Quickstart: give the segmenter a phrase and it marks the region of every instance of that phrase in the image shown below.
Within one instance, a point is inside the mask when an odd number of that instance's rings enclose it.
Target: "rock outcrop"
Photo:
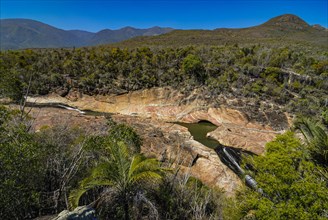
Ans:
[[[273,139],[279,133],[283,132],[289,125],[288,115],[275,109],[270,109],[262,110],[253,103],[246,104],[237,102],[223,97],[207,97],[201,89],[195,90],[188,95],[169,88],[155,88],[144,90],[131,92],[119,95],[103,96],[92,96],[84,95],[76,91],[72,91],[65,97],[55,94],[47,96],[28,98],[29,101],[35,103],[61,103],[76,107],[82,110],[90,110],[94,111],[116,113],[144,118],[150,118],[167,122],[184,122],[195,123],[204,120],[208,121],[218,126],[218,129],[210,133],[209,137],[217,140],[224,145],[240,148],[259,154],[263,153],[265,143]],[[251,112],[248,110],[251,105],[253,109]]]
[[[71,211],[65,210],[59,213],[57,217],[56,217],[51,220],[97,220],[97,219],[95,215],[95,210],[86,206],[80,206]]]
[[[231,146],[244,149],[243,150],[251,151],[256,154],[260,154],[263,153],[265,144],[273,139],[276,135],[280,133],[279,131],[274,131],[269,125],[265,125],[254,122],[250,122],[246,116],[240,111],[228,108],[220,107],[222,108],[209,108],[205,111],[196,111],[184,116],[181,120],[188,123],[196,123],[200,121],[205,120],[210,122],[218,126],[218,128],[212,132],[208,133],[206,137],[214,139],[218,141],[222,144],[226,146]]]
[[[213,149],[208,148],[194,140],[187,128],[176,124],[149,118],[143,118],[134,116],[118,115],[112,115],[113,120],[120,123],[126,123],[133,127],[141,137],[143,141],[141,149],[142,153],[149,157],[154,157],[163,162],[170,164],[180,169],[184,173],[196,177],[209,186],[216,186],[224,189],[228,196],[233,195],[237,188],[242,184],[238,176],[222,163]],[[106,118],[102,116],[98,116],[84,115],[80,114],[76,111],[47,107],[41,108],[32,108],[30,113],[35,119],[33,126],[34,130],[38,130],[45,126],[67,125],[74,127],[78,126],[89,130],[89,132],[100,134],[106,132]]]
[[[231,196],[242,183],[238,176],[222,163],[214,149],[209,148],[194,140],[193,139],[187,128],[179,125],[151,119],[144,119],[136,117],[118,115],[113,117],[117,121],[124,122],[133,126],[141,136],[144,141],[141,150],[146,156],[155,157],[160,161],[172,163],[180,168],[181,171],[197,178],[207,185],[219,187],[225,190],[227,196]]]
[[[182,171],[196,177],[209,186],[217,186],[224,189],[227,195],[233,195],[236,190],[242,183],[238,176],[222,163],[215,151],[193,140],[187,128],[171,122],[185,122],[194,123],[205,120],[219,126],[216,130],[207,134],[211,138],[218,140],[221,144],[249,151],[258,154],[263,153],[265,144],[289,126],[289,119],[287,115],[271,108],[265,110],[257,103],[250,104],[237,100],[230,100],[224,97],[207,97],[202,90],[195,90],[188,95],[169,88],[154,88],[147,90],[130,92],[125,94],[108,96],[93,96],[84,95],[76,91],[68,93],[65,97],[55,94],[39,97],[29,97],[28,102],[41,104],[60,103],[75,107],[81,110],[88,110],[111,113],[117,113],[112,116],[114,120],[126,123],[134,127],[143,139],[142,153],[150,157],[155,157],[160,161],[172,163]],[[85,115],[80,114],[76,111],[71,111],[60,109],[42,108],[39,112],[33,111],[38,119],[36,123],[39,127],[47,122],[51,124],[61,123],[67,114],[72,125],[85,126],[102,133],[106,123],[106,117]]]

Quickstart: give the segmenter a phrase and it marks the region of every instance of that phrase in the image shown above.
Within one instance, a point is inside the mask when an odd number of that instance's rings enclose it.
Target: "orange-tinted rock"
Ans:
[[[206,135],[211,138],[218,140],[221,144],[240,148],[258,154],[263,153],[266,142],[270,141],[279,133],[288,127],[290,120],[287,115],[272,111],[262,111],[255,106],[255,111],[246,111],[250,107],[240,100],[230,100],[223,97],[218,98],[221,104],[212,105],[210,101],[205,101],[197,89],[188,96],[170,88],[154,88],[146,90],[131,92],[119,95],[97,96],[93,97],[76,92],[70,92],[66,98],[55,94],[34,98],[29,98],[29,102],[42,103],[60,103],[76,107],[82,110],[90,110],[102,112],[119,113],[112,117],[118,121],[124,122],[134,127],[141,136],[143,140],[142,152],[147,156],[154,157],[162,161],[173,161],[183,171],[190,174],[210,186],[218,186],[225,189],[227,195],[232,195],[241,184],[240,178],[222,163],[214,150],[210,149],[195,141],[186,128],[169,122],[185,122],[194,123],[204,120],[209,121],[219,127]],[[76,120],[80,119],[80,123],[85,122],[91,125],[93,120],[97,119],[72,113],[71,119]],[[237,107],[232,109],[231,103]],[[44,118],[46,118],[51,116],[46,114]]]
[[[172,163],[176,166],[178,165],[183,173],[193,176],[199,179],[205,184],[209,186],[216,186],[224,189],[228,196],[234,195],[237,188],[242,184],[238,176],[222,163],[214,150],[206,147],[199,143],[193,140],[187,128],[173,123],[168,123],[158,120],[130,116],[118,115],[112,115],[113,119],[118,122],[126,123],[133,127],[141,137],[143,142],[141,149],[142,153],[149,157],[154,157],[161,161],[168,163]],[[83,128],[92,133],[103,133],[107,130],[106,123],[106,119],[101,116],[82,115],[75,111],[48,107],[42,108],[32,108],[31,112],[31,116],[35,118],[33,122],[33,129],[38,130],[45,126],[55,126],[57,125]]]
[[[204,120],[208,120],[219,127],[208,136],[225,145],[244,149],[258,154],[263,152],[265,143],[273,139],[277,133],[282,132],[290,122],[288,117],[283,117],[273,113],[261,113],[267,121],[249,121],[249,116],[240,110],[229,108],[224,105],[214,108],[201,98],[197,99],[197,90],[193,91],[191,95],[185,95],[175,90],[168,88],[154,88],[140,91],[135,91],[120,95],[94,96],[83,95],[76,91],[70,92],[66,99],[55,94],[34,98],[30,98],[29,101],[39,103],[61,103],[76,107],[82,110],[90,110],[102,112],[107,112],[138,116],[144,118],[151,118],[157,120],[172,122],[176,121],[194,123]],[[277,131],[277,128],[272,128],[273,124],[282,131]],[[229,102],[239,102],[234,99]],[[281,122],[282,126],[276,126]],[[230,101],[221,101],[225,103]]]

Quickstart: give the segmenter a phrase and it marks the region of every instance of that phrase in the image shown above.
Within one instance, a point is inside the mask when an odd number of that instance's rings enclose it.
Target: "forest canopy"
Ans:
[[[133,49],[100,46],[92,48],[64,49],[47,49],[12,51],[1,51],[0,56],[0,88],[2,96],[10,97],[14,100],[19,100],[24,93],[24,89],[31,82],[29,94],[44,95],[54,92],[64,97],[69,91],[74,90],[90,95],[119,94],[147,88],[169,86],[187,93],[196,88],[202,87],[213,102],[218,94],[239,98],[253,98],[264,101],[269,101],[285,107],[286,111],[294,113],[315,114],[321,114],[322,108],[327,108],[328,102],[328,53],[319,50],[309,51],[296,46],[272,47],[264,45],[238,46],[238,44],[222,46],[167,48],[162,49],[145,47]]]

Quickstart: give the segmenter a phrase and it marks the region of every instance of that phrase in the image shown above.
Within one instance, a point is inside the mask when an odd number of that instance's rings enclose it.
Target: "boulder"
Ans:
[[[80,206],[71,211],[65,210],[59,213],[57,217],[56,217],[51,220],[97,220],[97,219],[95,215],[95,210],[92,208],[85,206]]]

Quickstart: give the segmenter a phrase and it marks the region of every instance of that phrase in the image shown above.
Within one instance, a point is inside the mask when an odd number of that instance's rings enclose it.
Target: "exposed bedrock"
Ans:
[[[263,154],[265,143],[271,140],[278,134],[288,128],[290,119],[287,114],[280,111],[279,107],[264,103],[256,103],[251,100],[244,100],[231,99],[221,96],[207,96],[205,91],[201,89],[195,90],[187,95],[170,88],[154,88],[149,90],[137,91],[119,95],[103,96],[88,96],[72,90],[64,98],[56,94],[39,97],[30,97],[27,101],[42,104],[59,103],[69,105],[84,110],[89,110],[102,112],[119,113],[113,116],[113,120],[126,123],[134,127],[141,136],[143,140],[142,152],[147,156],[153,157],[166,162],[172,161],[182,171],[196,177],[209,186],[217,186],[224,189],[227,195],[233,195],[236,189],[243,184],[237,175],[221,162],[215,151],[194,140],[186,127],[171,123],[176,121],[194,123],[204,120],[211,122],[219,127],[215,130],[207,134],[210,138],[218,140],[221,144],[247,150],[259,154]],[[36,129],[47,122],[51,125],[58,123],[68,115],[69,123],[96,129],[103,126],[106,122],[104,117],[79,114],[77,111],[49,108],[42,108],[40,112],[37,108],[34,112],[40,120],[36,120]]]
[[[141,150],[146,156],[155,157],[162,162],[173,163],[174,166],[179,166],[179,168],[183,173],[188,174],[197,178],[207,185],[219,187],[225,190],[226,194],[229,196],[233,195],[237,188],[241,186],[242,182],[236,174],[223,164],[214,150],[203,145],[193,139],[187,128],[179,125],[152,119],[147,119],[130,116],[117,115],[112,117],[117,121],[124,122],[133,126],[143,139],[143,145]]]
[[[149,118],[144,118],[117,114],[112,116],[113,120],[120,123],[126,123],[133,127],[141,137],[143,141],[141,149],[142,153],[149,157],[154,157],[163,162],[170,164],[179,169],[185,174],[189,174],[199,179],[208,186],[215,186],[224,189],[226,195],[231,196],[242,183],[237,175],[221,162],[218,156],[213,149],[208,148],[194,140],[193,139],[187,128],[179,125]],[[85,129],[89,132],[99,134],[106,133],[106,121],[105,117],[101,116],[84,115],[80,114],[76,111],[47,107],[41,108],[32,108],[30,113],[35,119],[33,122],[33,129],[38,130],[45,126],[54,126],[58,125],[63,126],[81,127]]]
[[[135,91],[119,95],[101,96],[90,96],[82,94],[77,91],[70,91],[64,98],[55,93],[47,96],[29,98],[29,102],[42,103],[61,103],[76,107],[82,110],[91,110],[95,111],[117,113],[125,115],[135,116],[168,122],[183,122],[196,123],[202,120],[206,120],[218,126],[216,130],[208,134],[208,137],[215,139],[222,144],[239,148],[250,151],[257,154],[263,154],[265,143],[273,139],[277,134],[282,132],[289,127],[289,116],[277,107],[269,103],[258,103],[254,100],[245,100],[229,99],[222,96],[211,96],[203,89],[197,89],[187,94],[182,93],[167,87],[164,88],[155,88],[139,91]]]

